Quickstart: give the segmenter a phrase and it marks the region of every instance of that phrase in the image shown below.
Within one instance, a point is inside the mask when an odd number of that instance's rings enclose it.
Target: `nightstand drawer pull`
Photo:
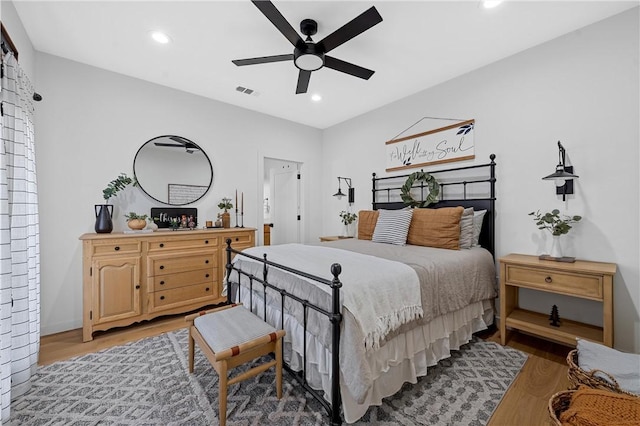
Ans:
[[[163,279],[161,282],[160,280],[160,285],[164,285],[165,283],[165,282]]]
[[[548,275],[545,279],[546,284],[547,283],[551,283],[552,282],[552,278],[549,276]]]
[[[210,242],[207,240],[205,240],[205,244],[208,244]]]
[[[120,249],[120,247],[119,246],[115,246],[114,249],[115,251],[119,251]]]
[[[136,285],[135,288],[136,289],[140,289],[140,285]]]
[[[163,270],[165,268],[164,265],[160,265],[159,268],[161,270]]]
[[[205,287],[207,288],[204,290],[208,292],[210,289],[209,287]]]
[[[164,246],[164,243],[160,243],[159,246],[161,248],[165,247]]]
[[[165,296],[160,296],[160,300],[164,300],[165,298]]]

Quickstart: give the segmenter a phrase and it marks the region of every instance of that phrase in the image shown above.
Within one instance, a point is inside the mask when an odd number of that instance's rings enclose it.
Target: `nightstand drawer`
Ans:
[[[506,282],[512,285],[551,291],[555,293],[562,293],[600,300],[603,298],[602,287],[602,275],[579,274],[564,272],[560,272],[548,269],[547,270],[539,268],[534,269],[518,266],[506,265]]]

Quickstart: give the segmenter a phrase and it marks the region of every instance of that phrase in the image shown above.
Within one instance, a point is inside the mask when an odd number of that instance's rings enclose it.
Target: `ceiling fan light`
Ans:
[[[296,67],[302,70],[309,71],[314,71],[319,69],[323,67],[324,63],[322,58],[314,54],[303,54],[295,58],[295,63]]]

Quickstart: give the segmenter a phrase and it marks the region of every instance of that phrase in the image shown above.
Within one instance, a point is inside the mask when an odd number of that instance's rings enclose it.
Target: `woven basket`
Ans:
[[[568,390],[566,391],[562,391],[555,394],[550,398],[548,405],[548,409],[550,417],[552,421],[555,425],[562,426],[562,424],[559,418],[562,413],[569,407],[573,393],[577,391],[573,390]]]
[[[570,383],[569,389],[576,389],[581,385],[587,386],[594,389],[607,390],[631,396],[638,397],[638,395],[632,393],[621,389],[616,379],[606,372],[598,369],[595,369],[588,372],[581,369],[578,365],[578,353],[575,349],[570,351],[567,357],[568,371],[567,375]],[[595,374],[600,374],[606,377],[607,379],[598,376]]]

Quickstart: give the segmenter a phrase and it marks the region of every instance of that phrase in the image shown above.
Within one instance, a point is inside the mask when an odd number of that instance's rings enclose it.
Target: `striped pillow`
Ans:
[[[404,209],[402,210],[378,210],[379,214],[372,238],[373,242],[393,244],[396,245],[405,245],[410,224],[413,213],[413,209]]]

